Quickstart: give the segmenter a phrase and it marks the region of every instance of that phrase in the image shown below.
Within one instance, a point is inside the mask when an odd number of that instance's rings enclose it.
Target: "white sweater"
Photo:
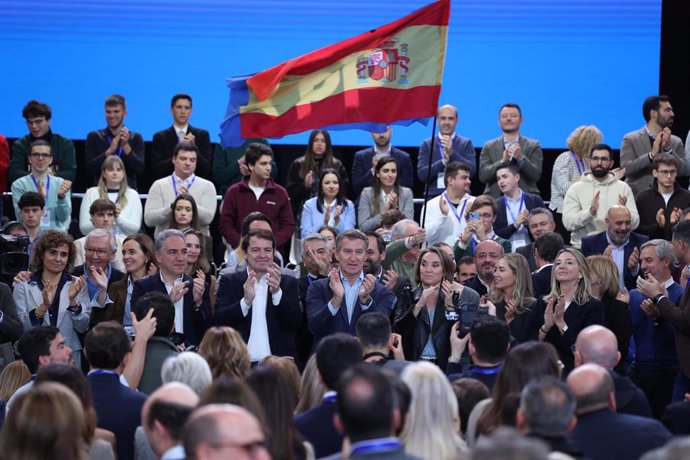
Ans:
[[[142,222],[142,208],[141,199],[137,191],[128,187],[126,194],[127,204],[122,210],[114,226],[119,232],[125,236],[138,233],[140,230]],[[87,235],[94,227],[91,221],[89,210],[91,205],[96,199],[100,198],[98,190],[98,187],[91,187],[86,192],[81,204],[79,218],[79,224],[80,230],[83,235]]]
[[[424,225],[427,232],[427,244],[430,246],[438,242],[444,242],[450,246],[453,247],[458,238],[464,230],[466,225],[465,214],[476,197],[467,193],[463,198],[457,210],[458,214],[462,211],[462,215],[459,220],[454,214],[453,209],[450,209],[448,215],[444,215],[441,211],[440,206],[440,200],[445,199],[442,194],[428,201],[422,208],[420,216],[420,225],[421,223],[421,218],[426,210],[425,224]]]

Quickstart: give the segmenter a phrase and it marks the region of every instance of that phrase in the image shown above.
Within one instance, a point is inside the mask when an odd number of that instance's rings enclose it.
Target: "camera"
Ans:
[[[27,252],[29,244],[29,238],[25,236],[0,235],[0,264],[0,275],[13,277],[20,272],[28,269],[29,263],[29,256]]]
[[[483,315],[487,314],[486,309],[480,308],[478,304],[471,304],[460,300],[458,293],[453,293],[453,301],[454,309],[451,311],[446,311],[446,320],[453,322],[459,322],[458,337],[463,338],[469,333],[476,318]]]

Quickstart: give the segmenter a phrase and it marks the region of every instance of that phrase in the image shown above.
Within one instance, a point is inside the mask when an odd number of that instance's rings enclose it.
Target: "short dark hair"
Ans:
[[[272,226],[272,223],[269,217],[263,213],[259,211],[255,211],[248,214],[243,220],[241,224],[241,234],[244,238],[249,232],[250,225],[255,221],[264,221],[270,225],[268,226]]]
[[[23,193],[18,202],[18,208],[21,210],[27,207],[40,207],[42,210],[45,206],[45,200],[41,194],[37,192],[30,191]]]
[[[155,400],[150,406],[145,423],[148,427],[152,427],[155,421],[160,422],[167,431],[169,436],[175,440],[182,440],[183,429],[187,420],[194,409],[194,407],[189,406],[173,402],[160,400]]]
[[[195,143],[191,141],[186,140],[182,140],[174,147],[172,157],[176,158],[179,152],[183,150],[186,151],[192,151],[196,153],[198,160],[199,154],[199,149]]]
[[[272,232],[264,229],[256,229],[249,232],[246,236],[242,238],[241,246],[242,250],[246,253],[248,249],[251,237],[254,237],[270,241],[272,244],[274,250],[276,246],[275,239]]]
[[[358,340],[349,334],[341,333],[335,333],[322,339],[318,345],[316,351],[317,368],[325,386],[332,390],[336,390],[338,382],[344,371],[353,365],[362,362],[363,358],[363,352],[362,347]]]
[[[44,117],[48,120],[50,120],[52,116],[52,112],[50,107],[46,104],[42,102],[35,100],[29,100],[23,109],[22,114],[23,118],[27,119],[40,117]]]
[[[690,220],[681,220],[673,229],[673,238],[684,242],[685,243],[690,245]]]
[[[454,393],[458,401],[458,409],[462,434],[466,432],[469,416],[477,403],[482,400],[490,398],[490,392],[487,386],[482,382],[474,378],[466,377],[451,382]]]
[[[470,206],[470,211],[475,211],[480,208],[488,206],[492,208],[493,213],[495,217],[498,212],[498,207],[496,199],[492,196],[487,194],[483,194],[478,196],[477,196]]]
[[[520,401],[520,408],[523,412],[525,420],[531,434],[546,436],[562,436],[566,434],[576,408],[576,398],[566,383],[552,376],[541,376],[528,383],[522,391]]]
[[[118,94],[114,94],[109,96],[108,96],[105,101],[105,107],[109,107],[122,106],[124,110],[125,108],[126,110],[126,101],[124,96]]]
[[[60,331],[57,327],[49,326],[37,326],[24,333],[17,343],[17,350],[22,360],[27,366],[32,375],[36,373],[38,369],[39,361],[40,356],[46,356],[50,355],[50,343],[56,338]]]
[[[490,363],[497,363],[504,360],[508,352],[508,347],[510,343],[511,332],[510,328],[506,322],[493,316],[483,315],[476,319],[471,328],[470,333],[472,343],[476,351],[476,354],[479,359]]]
[[[459,161],[451,161],[446,164],[444,172],[444,186],[447,186],[448,180],[450,178],[455,178],[460,170],[466,171],[467,173],[471,175],[471,170],[469,165],[463,162]]]
[[[34,147],[42,146],[46,146],[50,148],[51,150],[51,156],[52,154],[52,147],[51,143],[50,143],[44,139],[37,139],[30,143],[30,151],[32,151]]]
[[[612,148],[608,145],[603,143],[601,143],[594,145],[590,150],[590,155],[596,150],[606,150],[609,154],[610,159],[613,159],[613,152]]]
[[[360,342],[363,348],[373,347],[376,348],[382,348],[386,346],[390,337],[391,331],[391,324],[389,318],[378,312],[367,312],[358,318],[356,325],[356,335]]]
[[[394,406],[393,389],[391,383],[384,373],[380,368],[364,363],[353,366],[344,373],[339,384],[340,389],[337,396],[337,412],[342,422],[345,433],[352,442],[356,442],[369,439],[383,438],[391,435],[393,419],[392,415]]]
[[[475,262],[474,257],[475,256],[467,255],[461,258],[458,262],[458,267],[461,265],[475,265]]]
[[[254,165],[259,160],[261,156],[267,155],[273,158],[273,153],[272,149],[268,146],[264,144],[255,142],[250,144],[245,151],[245,160],[247,165]]]
[[[541,235],[534,241],[534,248],[542,259],[548,262],[554,262],[558,254],[565,246],[564,240],[560,234],[553,232],[548,232]]]
[[[375,239],[377,248],[379,253],[381,253],[385,252],[386,248],[386,243],[382,236],[380,234],[373,231],[369,231],[371,232],[365,232],[366,237],[372,237]]]
[[[171,108],[173,108],[174,107],[176,102],[180,99],[186,99],[190,101],[190,109],[192,105],[192,97],[189,95],[185,93],[178,93],[173,96],[171,100]]]
[[[149,310],[153,308],[153,318],[156,318],[156,328],[154,336],[164,337],[168,337],[171,333],[174,324],[175,314],[175,307],[169,296],[160,292],[145,292],[137,301],[132,310],[135,314],[139,322],[147,315]]]
[[[511,102],[507,102],[502,105],[499,110],[499,116],[504,108],[513,108],[517,109],[521,117],[522,115],[522,114],[520,106],[516,103]]]
[[[99,198],[94,200],[89,209],[89,214],[92,215],[98,213],[110,211],[114,213],[116,212],[116,206],[110,199],[106,198]]]
[[[678,161],[673,155],[669,154],[659,153],[654,158],[652,163],[652,167],[654,170],[658,170],[660,165],[662,164],[675,167],[678,169]]]
[[[122,325],[115,321],[107,321],[96,324],[87,334],[84,343],[84,349],[87,358],[92,367],[107,370],[113,370],[119,367],[127,354],[130,350],[130,340]]]
[[[658,111],[662,102],[670,102],[670,98],[665,95],[660,95],[656,96],[650,96],[646,98],[643,104],[642,108],[644,120],[647,122],[649,122],[651,118],[650,112],[653,110]]]
[[[512,175],[516,175],[519,174],[519,169],[518,165],[510,162],[502,162],[497,166],[496,171],[497,172],[502,169],[508,169]]]

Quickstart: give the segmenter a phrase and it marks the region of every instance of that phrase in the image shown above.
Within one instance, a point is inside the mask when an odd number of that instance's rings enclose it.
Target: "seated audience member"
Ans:
[[[185,240],[187,251],[187,264],[185,273],[191,276],[201,275],[203,273],[205,281],[210,287],[210,301],[211,311],[215,313],[215,306],[217,286],[217,279],[215,273],[215,266],[212,266],[209,261],[209,255],[207,251],[207,243],[211,240],[199,231],[190,228],[184,231]]]
[[[464,437],[466,432],[469,416],[477,403],[490,398],[490,392],[485,384],[474,378],[463,377],[451,382],[452,387],[457,399],[460,419],[460,434]]]
[[[406,361],[402,349],[402,339],[400,335],[392,333],[390,321],[387,317],[382,314],[375,312],[363,314],[357,322],[356,329],[357,334],[356,336],[362,346],[364,354],[363,359],[365,362],[372,363],[381,368],[390,370],[399,375],[410,362]]]
[[[134,433],[141,420],[140,415],[146,396],[125,386],[120,382],[120,378],[130,356],[130,341],[122,325],[112,321],[100,323],[93,327],[86,336],[84,344],[85,354],[92,368],[88,376],[94,401],[94,407],[98,416],[98,426],[115,433],[118,458],[124,460],[133,459],[134,445]]]
[[[193,196],[186,194],[178,194],[175,198],[170,206],[172,211],[167,227],[169,229],[176,229],[184,232],[189,229],[196,230],[200,230],[199,217],[196,201]]]
[[[192,99],[190,95],[184,94],[177,94],[172,97],[170,111],[173,117],[173,126],[154,134],[152,143],[151,162],[149,166],[149,171],[155,171],[153,178],[158,180],[174,172],[170,165],[171,158],[175,157],[175,150],[179,144],[184,142],[193,144],[198,155],[197,161],[199,176],[206,178],[211,178],[212,162],[212,152],[209,134],[206,130],[190,126],[189,119],[192,114]],[[214,202],[215,200],[215,189],[214,191]]]
[[[393,270],[398,274],[406,277],[411,280],[414,276],[414,268],[419,256],[420,247],[426,240],[426,231],[419,227],[418,223],[410,219],[403,219],[395,224],[391,230],[391,241],[386,248],[386,256],[383,261],[382,264],[384,270]]]
[[[75,250],[72,238],[61,232],[51,230],[45,232],[35,245],[30,267],[32,274],[28,282],[20,282],[15,284],[13,296],[16,304],[18,315],[25,332],[40,325],[58,327],[67,345],[72,350],[74,361],[78,367],[81,362],[81,344],[78,334],[88,331],[91,311],[91,302],[84,277],[71,276]]]
[[[94,228],[90,211],[91,204],[98,199],[107,199],[113,203],[115,207],[113,231],[124,236],[135,234],[140,231],[142,224],[142,207],[141,200],[137,191],[129,186],[126,178],[123,160],[118,156],[110,156],[103,161],[100,178],[96,186],[88,188],[80,206],[79,225],[82,234],[86,234]]]
[[[640,191],[637,195],[636,204],[640,218],[640,225],[636,231],[651,238],[659,238],[671,241],[672,236],[672,227],[681,220],[683,210],[690,205],[690,192],[680,187],[675,180],[678,175],[678,161],[674,156],[660,153],[654,159],[652,166],[652,172],[654,180],[650,188]]]
[[[352,192],[353,196],[359,196],[366,187],[371,185],[377,178],[377,170],[380,160],[393,158],[399,171],[399,184],[403,187],[410,189],[414,187],[413,176],[413,169],[410,155],[406,152],[392,146],[391,141],[393,130],[391,126],[387,126],[385,131],[381,133],[371,133],[371,136],[374,141],[374,146],[360,151],[356,152],[353,160],[352,171]]]
[[[228,378],[221,378],[210,384],[202,393],[199,406],[204,406],[212,404],[233,404],[241,407],[247,410],[256,417],[263,429],[267,428],[266,416],[260,401],[254,392],[245,380],[232,379]]]
[[[631,373],[632,381],[644,391],[650,404],[654,418],[660,419],[666,406],[671,402],[674,386],[679,370],[678,355],[676,351],[675,332],[673,324],[661,318],[658,307],[637,289],[632,289],[629,303],[635,352]],[[640,254],[641,270],[645,278],[652,277],[661,283],[668,293],[668,297],[674,305],[679,305],[684,291],[683,287],[673,280],[672,271],[677,260],[671,242],[660,239],[655,239],[642,244]]]
[[[605,231],[582,238],[582,253],[586,256],[597,254],[603,254],[614,261],[619,273],[619,285],[621,289],[625,288],[629,290],[635,287],[636,278],[639,273],[639,254],[640,246],[648,240],[647,236],[632,232],[631,223],[632,216],[630,210],[621,205],[612,205],[607,212],[605,220],[606,227]]]
[[[589,160],[591,173],[586,174],[576,183],[570,187],[565,195],[563,207],[563,222],[566,229],[571,232],[570,244],[576,248],[580,249],[584,237],[601,232],[606,229],[607,225],[604,219],[613,205],[620,205],[627,208],[630,213],[630,230],[635,229],[639,224],[639,215],[635,204],[633,192],[627,184],[618,178],[617,174],[613,170],[613,151],[607,144],[597,144],[592,148]]]
[[[46,382],[18,397],[16,401],[16,409],[9,412],[0,435],[0,448],[4,457],[16,459],[43,458],[54,458],[58,452],[61,457],[79,460],[86,460],[90,457],[87,442],[87,424],[81,403],[71,390],[60,384]]]
[[[187,459],[210,460],[217,458],[217,452],[221,447],[223,451],[236,452],[232,458],[240,458],[238,454],[249,454],[254,460],[270,460],[271,456],[266,447],[267,443],[264,429],[256,416],[245,409],[231,404],[211,404],[199,408],[191,414],[183,432],[183,442]]]
[[[467,280],[473,277],[477,276],[477,271],[474,260],[474,257],[470,256],[465,256],[458,261],[457,266],[455,277],[455,281],[456,281],[462,284]]]
[[[5,405],[19,388],[25,385],[32,380],[32,375],[25,363],[21,359],[10,362],[6,365],[0,373],[0,401],[2,401],[2,407],[0,411],[4,412]]]
[[[585,364],[574,370],[567,378],[568,385],[577,398],[577,424],[567,437],[570,444],[583,453],[585,457],[594,460],[616,458],[638,458],[647,451],[661,446],[671,439],[671,435],[661,423],[650,418],[616,412],[616,399],[613,381],[609,372],[601,366],[594,364]]]
[[[470,460],[493,460],[514,459],[523,458],[533,460],[546,460],[552,458],[563,458],[559,456],[550,457],[549,453],[549,449],[547,444],[536,439],[520,436],[518,432],[514,429],[509,427],[499,427],[490,435],[481,437],[473,448],[469,457]]]
[[[399,275],[393,270],[383,270],[382,264],[386,257],[386,244],[382,236],[377,233],[367,233],[369,244],[367,254],[367,259],[363,268],[367,274],[371,274],[375,276],[378,282],[386,286],[394,292],[397,298],[401,294],[403,289],[410,286],[410,280],[403,275]]]
[[[147,292],[156,291],[168,294],[175,307],[175,332],[183,334],[185,343],[191,345],[198,345],[204,333],[211,323],[209,288],[204,281],[204,277],[198,275],[194,278],[184,273],[186,266],[186,245],[183,233],[178,230],[165,230],[156,237],[155,254],[159,264],[159,269],[158,273],[140,279],[134,283],[130,303],[135,306],[140,296]]]
[[[66,180],[61,177],[53,175],[50,169],[53,157],[50,144],[44,140],[36,140],[31,145],[28,157],[31,168],[31,172],[18,178],[12,182],[11,191],[15,214],[22,223],[22,217],[19,206],[19,201],[23,194],[30,191],[39,193],[45,200],[44,212],[41,221],[41,230],[53,229],[67,232],[71,217],[71,181]]]
[[[354,336],[356,323],[360,315],[367,311],[376,311],[388,316],[394,307],[395,297],[391,290],[377,282],[373,275],[365,275],[363,268],[367,256],[368,238],[359,230],[349,230],[338,235],[336,242],[336,256],[341,269],[332,269],[328,278],[315,281],[310,286],[307,295],[308,326],[314,336],[314,343],[318,344],[321,339],[336,332],[344,332]]]
[[[475,265],[476,275],[466,280],[463,284],[473,289],[481,296],[487,295],[490,290],[494,280],[494,272],[497,261],[504,256],[504,249],[499,243],[494,240],[486,240],[479,243],[476,247],[473,259]],[[466,258],[471,256],[462,256]]]
[[[181,383],[190,387],[197,395],[201,395],[212,383],[212,374],[208,364],[204,358],[195,352],[188,352],[186,351],[170,357],[163,363],[161,370],[161,377],[163,385],[175,382]]]
[[[226,326],[213,326],[205,333],[198,350],[199,355],[203,357],[210,367],[213,379],[227,378],[243,380],[249,372],[251,361],[249,352],[246,343],[240,334],[233,328]]]
[[[192,412],[199,402],[199,397],[189,386],[179,383],[168,383],[151,394],[142,407],[141,418],[141,425],[145,434],[145,440],[157,458],[166,459],[181,459],[185,458],[184,446],[182,444],[182,438],[186,422]],[[136,449],[140,447],[140,439],[137,439]],[[137,435],[141,428],[137,428]],[[140,454],[141,449],[137,449]]]
[[[471,139],[456,134],[456,128],[458,121],[458,109],[451,105],[443,105],[438,110],[436,118],[439,129],[439,133],[432,138],[425,139],[420,147],[417,168],[417,177],[423,184],[428,185],[428,197],[435,197],[441,194],[444,181],[444,168],[451,161],[460,161],[469,165],[471,177],[475,176],[477,169],[476,155]]]
[[[244,178],[250,175],[249,169],[247,166],[245,154],[246,150],[250,144],[255,143],[266,145],[270,148],[269,142],[263,138],[253,138],[247,140],[239,146],[228,146],[223,148],[218,144],[213,143],[213,181],[220,195],[224,197],[229,187],[239,182]],[[271,179],[275,181],[278,173],[277,165],[274,158],[272,162]]]
[[[81,265],[85,262],[86,256],[86,252],[85,247],[88,236],[93,229],[101,229],[105,230],[113,234],[113,238],[116,243],[116,247],[111,264],[115,269],[122,272],[125,270],[122,258],[122,244],[124,240],[124,236],[115,233],[113,227],[116,211],[114,203],[107,199],[97,199],[91,205],[89,211],[93,227],[85,237],[75,240],[75,266]]]
[[[497,200],[498,210],[495,222],[496,234],[511,242],[513,252],[522,247],[526,246],[530,241],[530,234],[528,230],[529,218],[529,213],[532,209],[545,207],[541,196],[524,191],[519,187],[520,174],[517,166],[509,163],[499,165],[496,173],[498,186],[502,194]]]
[[[627,377],[612,371],[620,360],[620,354],[616,337],[609,329],[598,325],[593,325],[582,330],[578,335],[575,346],[575,367],[589,363],[593,363],[603,367],[609,371],[614,383],[616,402],[616,411],[646,417],[651,417],[651,410],[645,394]]]
[[[346,199],[344,191],[340,184],[342,180],[335,169],[322,168],[317,184],[317,195],[306,200],[301,211],[300,226],[301,239],[313,233],[320,227],[325,225],[333,227],[340,233],[347,230],[352,229],[356,226],[355,206],[350,200]]]
[[[452,246],[460,235],[464,232],[467,222],[466,206],[472,203],[475,197],[470,194],[470,167],[465,163],[457,161],[451,161],[445,166],[444,177],[445,192],[427,202],[422,208],[420,215],[425,216],[424,225],[428,235],[427,239],[431,245],[440,242],[444,242]]]
[[[621,375],[627,375],[627,364],[626,364],[632,331],[632,323],[629,304],[631,296],[625,291],[621,291],[618,284],[619,278],[618,271],[613,261],[605,256],[589,256],[586,258],[589,269],[590,286],[592,297],[600,301],[604,309],[604,321],[603,326],[612,332],[617,339],[618,349],[621,355],[619,362],[615,369]]]
[[[188,141],[182,141],[174,147],[172,154],[172,162],[174,169],[171,175],[163,177],[155,181],[149,190],[147,199],[144,208],[144,222],[151,227],[155,227],[155,235],[166,229],[169,224],[173,210],[171,206],[178,195],[192,195],[196,202],[201,230],[207,235],[209,234],[209,226],[216,213],[217,206],[215,185],[203,177],[195,174],[199,153],[199,149],[195,143]],[[156,171],[163,171],[162,167]]]
[[[375,169],[375,175],[371,182],[371,186],[365,187],[359,195],[358,222],[358,228],[365,232],[375,231],[380,228],[383,215],[386,211],[398,209],[409,219],[414,219],[414,212],[413,193],[411,189],[400,184],[401,180],[398,170],[398,163],[394,157],[386,157],[378,160]]]
[[[256,211],[260,211],[269,219],[276,239],[277,246],[281,251],[291,239],[295,226],[295,219],[290,204],[292,199],[284,188],[271,180],[273,152],[268,146],[262,144],[254,143],[249,145],[245,154],[246,163],[249,170],[249,176],[230,187],[224,197],[220,218],[219,229],[227,244],[234,248],[240,247],[240,225],[249,214]]]
[[[534,255],[535,240],[543,234],[550,232],[554,232],[556,228],[556,224],[552,212],[545,207],[538,207],[530,210],[527,220],[527,225],[533,241],[522,247],[517,248],[515,252],[522,254],[527,260],[531,272],[535,271],[539,268],[536,263]]]
[[[499,110],[499,117],[498,121],[502,132],[501,136],[485,143],[480,154],[478,175],[480,181],[486,185],[484,192],[498,199],[500,195],[496,176],[501,164],[510,164],[517,166],[520,177],[519,188],[530,193],[539,193],[537,183],[541,177],[542,171],[543,154],[539,141],[527,138],[521,135],[520,128],[523,120],[520,106],[514,103],[505,103]]]
[[[19,339],[23,332],[23,323],[19,316],[16,303],[12,291],[7,284],[0,282],[0,343],[15,342]]]
[[[537,299],[544,297],[551,291],[551,285],[553,264],[559,252],[565,247],[563,239],[560,234],[553,232],[541,234],[535,241],[534,246],[534,258],[537,268],[531,275],[534,294]]]
[[[337,385],[342,375],[351,367],[362,361],[363,351],[357,339],[349,335],[341,333],[335,333],[323,339],[318,345],[316,351],[316,359],[319,378],[328,391],[324,395],[322,402],[313,408],[298,414],[295,418],[295,425],[304,438],[313,445],[317,459],[340,451],[343,440],[342,434],[338,433],[334,424],[334,415],[336,411],[336,404],[337,392],[341,389]]]
[[[93,178],[92,184],[98,186],[103,165],[105,160],[111,157],[120,158],[123,164],[122,170],[126,172],[127,183],[133,188],[137,189],[137,176],[144,173],[145,160],[144,141],[141,134],[129,130],[124,124],[124,120],[127,115],[126,99],[120,95],[111,95],[105,99],[105,117],[107,124],[106,128],[88,133],[85,145],[85,160],[89,175]],[[140,228],[136,228],[129,233],[137,232]],[[149,171],[157,171],[154,167]]]
[[[502,320],[490,315],[482,315],[476,319],[471,326],[470,332],[463,338],[459,337],[459,324],[453,327],[450,332],[451,354],[446,371],[451,381],[464,377],[473,378],[483,383],[489,391],[493,389],[496,377],[507,354],[510,346],[510,330],[507,324]],[[469,343],[468,352],[473,365],[469,367],[469,360],[463,361],[465,348]]]
[[[250,231],[257,230],[267,230],[273,233],[272,221],[264,214],[258,211],[255,211],[248,214],[243,220],[240,229],[240,244],[234,249],[230,251],[229,246],[225,256],[226,266],[220,271],[219,276],[229,273],[234,273],[242,271],[246,271],[247,265],[245,254],[241,248],[241,241]],[[284,265],[282,255],[277,251],[274,255],[281,267]]]
[[[499,236],[494,232],[493,225],[495,221],[498,210],[498,206],[496,200],[492,197],[488,195],[480,195],[471,204],[469,210],[469,219],[464,231],[457,240],[454,247],[455,259],[458,260],[466,255],[474,255],[478,244],[485,240],[493,240],[502,246],[505,253],[511,252],[512,248],[511,242]]]
[[[42,226],[43,217],[45,212],[45,200],[41,194],[37,192],[26,192],[19,198],[18,205],[20,215],[16,217],[21,221],[29,241],[28,252],[31,257],[33,251],[33,247],[38,238],[42,235],[43,231]]]
[[[40,161],[47,162],[52,174],[70,183],[76,179],[76,158],[74,146],[72,141],[52,131],[50,126],[52,115],[51,109],[47,104],[31,99],[23,108],[22,115],[25,120],[30,133],[16,140],[12,146],[12,153],[9,168],[9,182],[12,183],[31,172],[28,167],[34,168],[30,161],[33,143],[40,140],[46,142],[48,149],[41,152],[51,153],[50,157],[42,157]]]
[[[300,394],[297,406],[295,410],[295,414],[300,414],[309,410],[319,405],[326,391],[323,383],[319,377],[316,364],[316,354],[312,354],[309,358],[304,368],[300,382]]]

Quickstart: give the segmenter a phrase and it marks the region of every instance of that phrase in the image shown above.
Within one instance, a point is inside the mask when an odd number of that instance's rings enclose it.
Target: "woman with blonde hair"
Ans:
[[[0,400],[6,403],[19,387],[23,386],[31,380],[31,372],[23,361],[19,360],[12,362],[5,367],[0,374]]]
[[[438,366],[424,362],[415,362],[405,368],[401,377],[409,388],[412,396],[406,424],[399,439],[404,443],[406,453],[425,459],[446,460],[455,459],[464,454],[466,450],[466,446],[460,435],[459,417],[457,400],[448,379]]]
[[[207,330],[198,348],[198,352],[208,363],[211,369],[213,378],[215,380],[221,377],[225,377],[243,379],[249,371],[251,362],[249,351],[244,341],[239,333],[231,327],[223,326],[215,326]]]
[[[299,398],[295,413],[298,414],[305,412],[319,405],[326,391],[317,374],[316,355],[314,353],[308,360],[301,377]]]

